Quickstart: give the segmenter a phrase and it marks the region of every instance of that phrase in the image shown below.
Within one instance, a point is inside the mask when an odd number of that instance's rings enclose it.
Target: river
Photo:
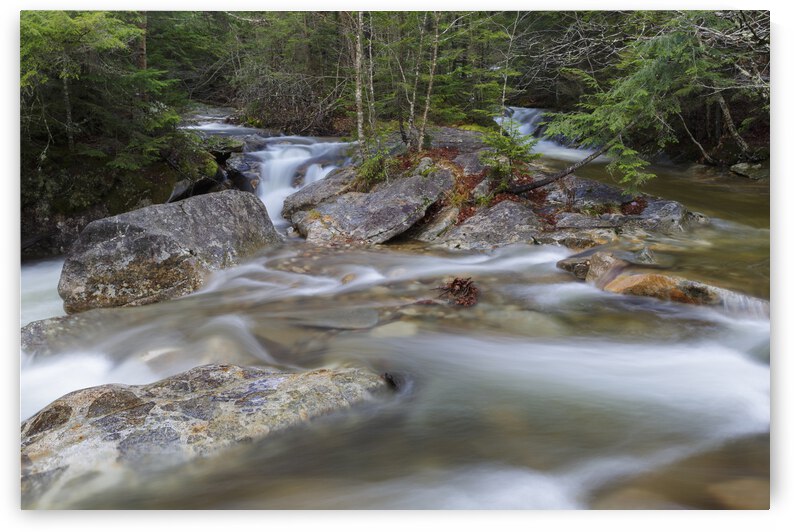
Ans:
[[[289,235],[283,246],[232,269],[216,273],[200,291],[174,301],[124,311],[127,319],[95,323],[96,332],[65,352],[34,358],[22,352],[21,392],[23,420],[67,391],[108,382],[147,383],[205,362],[264,363],[289,369],[358,365],[392,373],[405,383],[396,397],[269,438],[178,469],[140,489],[110,490],[85,505],[98,508],[416,509],[667,508],[727,508],[767,504],[768,497],[770,400],[769,319],[755,307],[707,308],[604,293],[555,268],[555,263],[573,252],[554,246],[512,246],[489,253],[445,252],[414,244],[389,245],[369,250],[320,249]],[[682,203],[711,217],[712,224],[687,235],[654,238],[655,253],[672,272],[769,299],[769,187],[705,167],[663,166],[647,191]],[[263,178],[258,192],[280,231],[288,226],[279,213],[284,197],[296,189],[295,174],[307,184],[345,163],[345,145],[335,140],[280,137],[250,155],[260,161]],[[62,259],[22,265],[22,323],[62,314],[55,290]],[[467,309],[404,304],[437,295],[436,288],[449,276],[473,277],[480,290],[480,303]],[[576,150],[559,146],[542,160],[549,166],[562,166]],[[595,163],[579,174],[608,181],[603,164]]]

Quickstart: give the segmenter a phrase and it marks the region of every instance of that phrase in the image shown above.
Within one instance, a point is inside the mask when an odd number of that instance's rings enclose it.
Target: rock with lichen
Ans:
[[[300,373],[227,365],[206,365],[148,385],[136,386],[112,384],[75,391],[56,400],[23,423],[21,427],[22,476],[22,501],[25,508],[57,508],[80,507],[94,495],[108,488],[145,483],[146,477],[196,458],[213,455],[242,442],[261,439],[323,415],[344,410],[387,392],[389,384],[384,378],[367,370],[352,368],[334,370],[322,369]]]
[[[279,243],[281,238],[275,230],[263,204],[254,194],[231,190],[189,198],[181,202],[152,206],[92,222],[82,232],[70,250],[62,270],[58,290],[68,314],[93,308],[142,305],[186,295],[202,286],[206,277],[211,271],[231,266],[269,245]]]

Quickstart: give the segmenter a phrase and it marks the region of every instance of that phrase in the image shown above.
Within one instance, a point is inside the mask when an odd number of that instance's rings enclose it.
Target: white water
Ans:
[[[26,264],[21,271],[21,302],[20,325],[24,326],[33,321],[64,315],[63,304],[57,291],[57,286],[64,260],[60,258]]]
[[[546,157],[559,160],[576,162],[583,159],[590,155],[593,150],[582,149],[569,147],[541,137],[532,149],[532,153],[539,153]],[[512,113],[508,119],[514,121],[518,127],[519,132],[523,135],[534,136],[543,118],[545,109],[512,107],[508,110]],[[608,162],[607,158],[603,156],[599,156],[594,162]],[[501,124],[505,121],[505,117],[497,117],[496,121]]]
[[[272,139],[265,150],[249,153],[261,161],[260,170],[261,180],[256,192],[265,205],[272,221],[279,229],[283,229],[289,224],[281,215],[284,199],[301,187],[297,184],[299,170],[303,168],[304,172],[302,186],[315,182],[327,176],[332,170],[345,163],[350,144],[341,142],[325,142],[303,137],[277,137]]]
[[[161,491],[109,495],[111,503],[123,508],[128,496],[148,506],[254,508],[335,508],[558,509],[587,508],[596,490],[746,436],[768,433],[770,418],[769,320],[763,315],[697,307],[604,293],[557,270],[554,263],[572,252],[553,246],[511,246],[488,253],[415,253],[381,250],[316,250],[295,243],[235,268],[214,273],[202,290],[178,300],[136,309],[136,321],[125,327],[110,322],[79,345],[45,357],[22,356],[22,419],[63,394],[84,387],[115,382],[144,384],[205,362],[254,363],[292,367],[359,365],[406,376],[410,380],[403,395],[372,413],[351,414],[347,422],[329,420],[283,441],[276,438],[250,450],[241,449],[204,464],[206,479],[189,469],[172,473]],[[284,198],[295,190],[299,169],[305,169],[304,185],[322,178],[344,161],[347,144],[281,136],[253,155],[261,161],[260,195],[277,227],[287,226],[280,214]],[[62,260],[22,267],[22,321],[63,314],[55,289]],[[451,276],[473,276],[481,290],[481,303],[469,309],[410,305],[413,301],[437,296],[436,286]],[[556,147],[580,160],[582,151]],[[531,127],[533,116],[514,112]],[[370,311],[378,326],[366,325]],[[415,312],[394,316],[394,308]],[[536,147],[548,155],[549,146]]]

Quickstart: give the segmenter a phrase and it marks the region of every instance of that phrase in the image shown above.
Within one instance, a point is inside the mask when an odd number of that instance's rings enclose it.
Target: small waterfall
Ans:
[[[261,180],[256,192],[265,205],[271,219],[276,227],[282,229],[289,223],[281,217],[281,212],[285,198],[302,187],[324,178],[333,170],[347,163],[348,159],[347,152],[351,144],[342,142],[327,142],[305,137],[277,137],[263,150],[248,154],[259,160]]]
[[[495,121],[501,125],[507,120],[512,120],[518,127],[519,132],[523,135],[532,136],[539,136],[538,130],[547,110],[543,109],[533,108],[508,107],[508,117],[496,117]],[[541,138],[531,151],[540,153],[547,158],[575,162],[586,158],[593,150],[570,147],[550,139]],[[609,159],[601,155],[593,162],[608,163]]]

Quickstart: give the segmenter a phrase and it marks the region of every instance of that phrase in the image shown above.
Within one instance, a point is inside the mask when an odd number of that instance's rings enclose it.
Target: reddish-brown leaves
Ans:
[[[625,215],[638,215],[642,213],[647,206],[647,200],[641,197],[637,197],[632,200],[621,204],[620,208],[621,212]]]
[[[442,286],[437,288],[440,292],[440,297],[445,297],[456,305],[469,307],[477,303],[478,293],[478,289],[470,278],[456,278]]]

